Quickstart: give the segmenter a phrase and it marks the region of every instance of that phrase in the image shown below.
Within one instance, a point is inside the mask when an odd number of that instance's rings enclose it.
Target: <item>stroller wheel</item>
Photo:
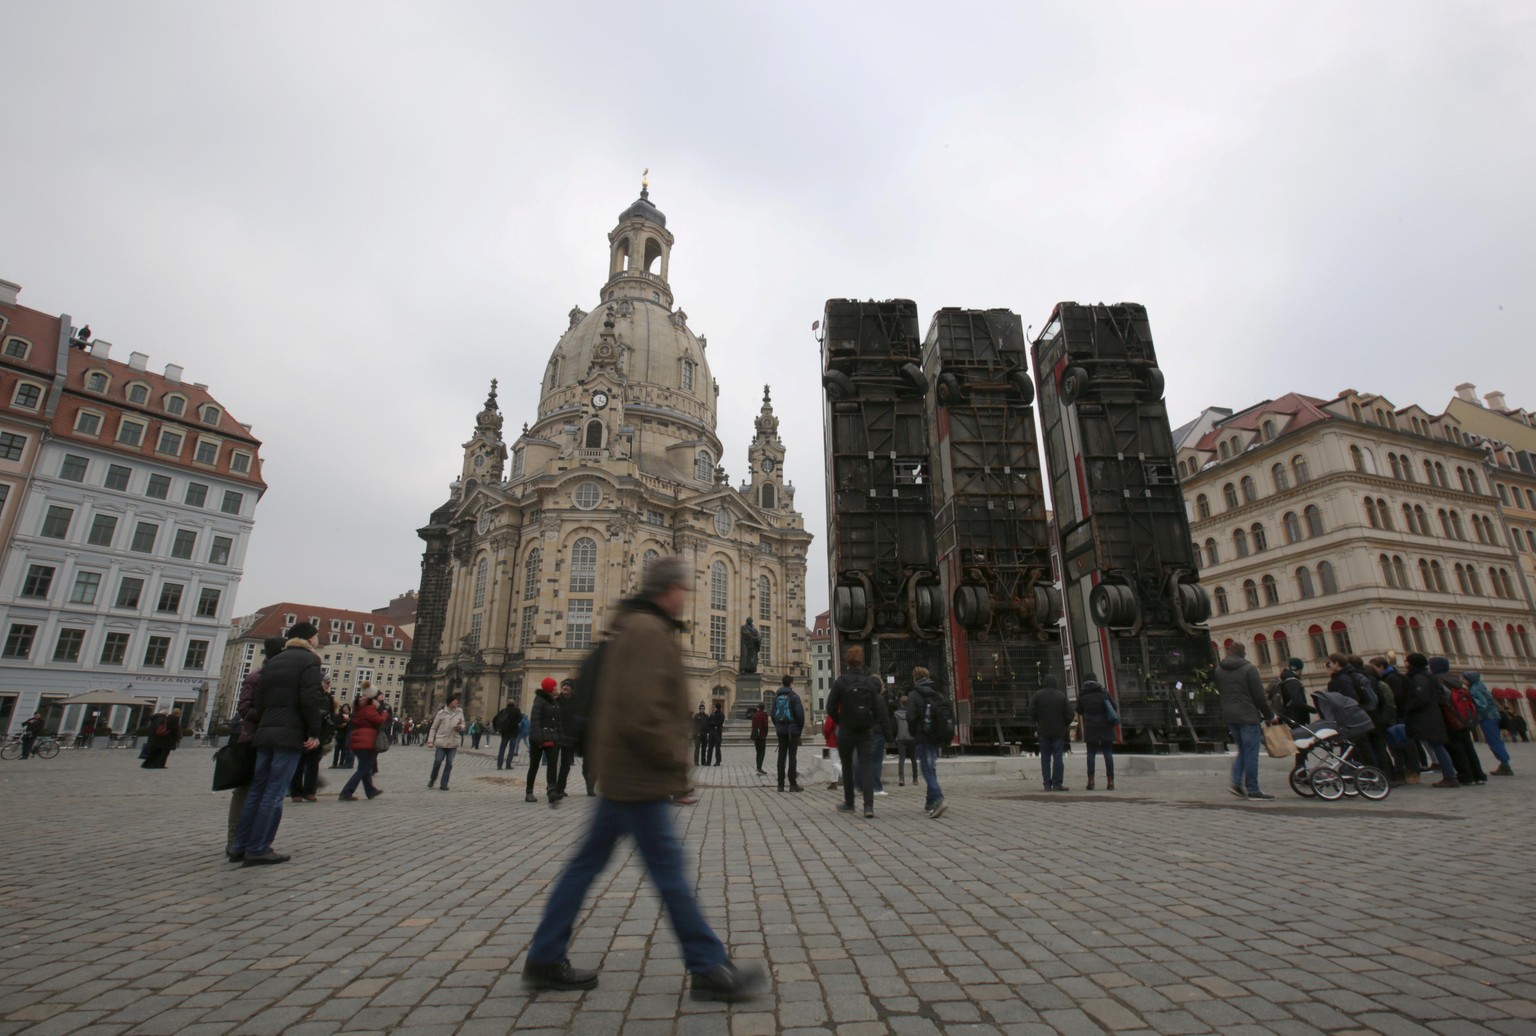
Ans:
[[[1354,784],[1360,795],[1369,800],[1378,801],[1386,798],[1390,793],[1390,782],[1386,774],[1378,768],[1366,765],[1360,767],[1354,778]]]
[[[1291,770],[1289,777],[1290,788],[1298,795],[1304,797],[1316,797],[1316,792],[1312,786],[1310,773],[1305,768]]]
[[[1342,797],[1345,793],[1345,783],[1337,771],[1329,768],[1320,768],[1311,772],[1311,784],[1317,795],[1327,801],[1334,801]]]

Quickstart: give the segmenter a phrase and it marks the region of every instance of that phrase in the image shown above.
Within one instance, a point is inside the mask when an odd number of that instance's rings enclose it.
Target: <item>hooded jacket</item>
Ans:
[[[1044,678],[1041,688],[1031,697],[1030,714],[1036,725],[1038,737],[1042,739],[1066,739],[1074,714],[1064,693],[1058,686],[1054,676],[1048,675]]]
[[[322,687],[322,663],[310,642],[301,638],[289,639],[285,649],[262,665],[252,703],[252,710],[256,716],[256,727],[251,739],[253,745],[262,748],[301,750],[306,739],[321,739],[328,703]]]
[[[1440,707],[1442,691],[1440,685],[1427,668],[1411,667],[1407,675],[1408,691],[1401,716],[1408,735],[1412,738],[1426,742],[1443,744],[1449,739]]]
[[[559,710],[552,692],[539,688],[535,693],[535,698],[530,711],[529,741],[532,746],[558,745],[560,740]]]
[[[1481,679],[1480,673],[1475,671],[1469,671],[1462,673],[1467,689],[1477,707],[1477,717],[1479,721],[1490,720],[1497,721],[1499,717],[1499,710],[1487,686]]]
[[[917,681],[908,697],[906,712],[909,733],[916,740],[926,744],[933,744],[928,739],[924,730],[924,719],[929,705],[940,700],[940,693],[930,678],[924,678]]]
[[[1082,719],[1083,741],[1090,744],[1108,744],[1114,740],[1114,729],[1108,718],[1109,695],[1106,688],[1095,680],[1087,680],[1082,684],[1077,701],[1076,712]]]
[[[781,686],[776,693],[774,705],[770,707],[770,716],[778,713],[778,698],[788,697],[791,718],[789,723],[775,723],[775,731],[779,736],[796,737],[802,734],[805,721],[804,709],[799,695],[789,687]]]
[[[1215,667],[1214,681],[1220,694],[1222,722],[1232,725],[1255,725],[1274,718],[1274,712],[1269,704],[1258,669],[1244,657],[1229,655]]]
[[[648,598],[632,598],[619,603],[612,623],[591,720],[590,751],[593,775],[603,797],[618,802],[647,802],[667,799],[687,792],[691,754],[689,737],[692,729],[688,707],[689,692],[677,635],[684,627]]]

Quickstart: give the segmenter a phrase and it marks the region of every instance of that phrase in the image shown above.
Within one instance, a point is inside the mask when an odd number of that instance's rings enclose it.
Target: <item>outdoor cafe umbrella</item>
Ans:
[[[61,707],[75,705],[147,707],[155,702],[153,698],[148,699],[132,696],[122,692],[105,689],[97,689],[66,699],[51,702],[50,705]]]

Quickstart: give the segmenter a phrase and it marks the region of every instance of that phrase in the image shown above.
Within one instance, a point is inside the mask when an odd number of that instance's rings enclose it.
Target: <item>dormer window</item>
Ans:
[[[147,385],[140,383],[135,383],[127,387],[126,397],[130,403],[137,405],[143,405],[148,402],[149,394],[149,389]]]
[[[165,397],[164,403],[166,412],[173,416],[180,416],[185,412],[186,398],[179,395],[171,394]]]
[[[95,392],[102,393],[106,392],[109,386],[109,379],[106,373],[99,371],[92,371],[87,374],[85,381],[85,385],[88,390]]]
[[[35,410],[39,407],[42,395],[42,387],[29,382],[19,382],[15,389],[12,402],[14,406],[25,409]]]
[[[24,339],[17,337],[11,337],[5,340],[4,349],[4,355],[8,358],[22,360],[27,359],[31,348],[31,343]]]
[[[219,423],[221,412],[218,407],[209,405],[202,408],[200,416],[203,423],[208,425],[215,426]]]

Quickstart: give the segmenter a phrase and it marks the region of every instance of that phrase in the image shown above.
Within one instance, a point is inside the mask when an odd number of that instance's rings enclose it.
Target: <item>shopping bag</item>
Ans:
[[[1267,754],[1274,758],[1291,758],[1297,753],[1293,737],[1289,728],[1283,725],[1265,725],[1262,729]]]
[[[213,756],[214,769],[212,790],[221,791],[246,786],[252,781],[255,767],[255,749],[251,742],[232,741],[216,751]]]

